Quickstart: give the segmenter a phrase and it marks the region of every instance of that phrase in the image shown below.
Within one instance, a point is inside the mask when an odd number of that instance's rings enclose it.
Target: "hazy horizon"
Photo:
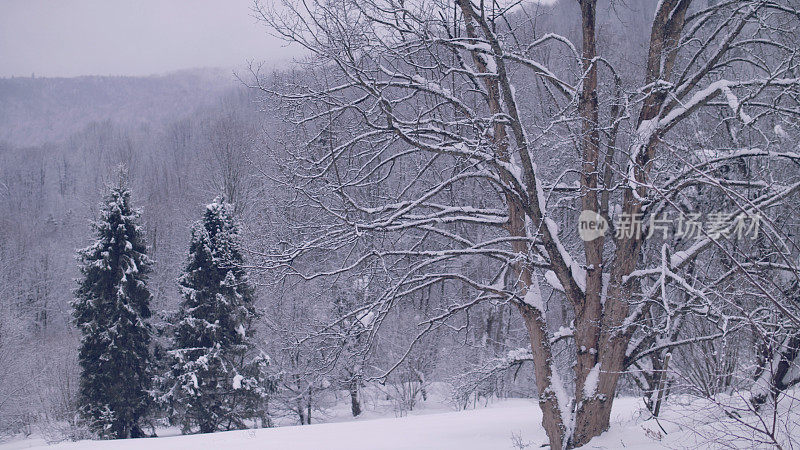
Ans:
[[[51,0],[8,0],[0,4],[0,77],[31,77],[126,76],[163,75],[189,69],[217,69],[232,70],[245,67],[248,61],[264,62],[268,65],[289,60],[293,54],[279,39],[269,35],[266,26],[255,19],[251,14],[252,0],[171,0],[130,3],[117,0],[73,0],[66,2]]]

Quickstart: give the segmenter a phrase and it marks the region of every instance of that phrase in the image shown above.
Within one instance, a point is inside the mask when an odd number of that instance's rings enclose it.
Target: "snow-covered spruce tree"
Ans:
[[[170,372],[166,376],[166,392],[163,400],[168,404],[173,421],[181,424],[184,434],[198,429],[201,433],[246,428],[245,420],[265,417],[266,401],[275,384],[266,371],[270,359],[264,354],[256,352],[252,341],[253,333],[251,325],[257,314],[253,304],[254,290],[248,282],[240,249],[238,228],[233,218],[231,205],[218,198],[206,208],[202,221],[193,225],[188,261],[183,274],[179,279],[183,299],[176,317],[173,347],[169,353],[172,359]]]
[[[146,284],[151,265],[140,227],[137,223],[139,212],[131,208],[129,191],[121,181],[118,186],[111,188],[102,205],[100,217],[93,225],[97,241],[78,253],[81,275],[73,304],[75,322],[83,334],[79,354],[81,370],[79,398],[79,409],[89,428],[104,438],[144,437],[139,423],[153,403],[149,392],[152,382],[150,367],[150,326],[146,321],[150,316],[149,304],[151,296]]]

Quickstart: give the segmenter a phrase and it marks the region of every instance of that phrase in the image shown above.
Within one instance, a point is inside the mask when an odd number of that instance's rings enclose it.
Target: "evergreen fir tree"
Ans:
[[[254,291],[247,278],[240,249],[238,228],[233,219],[231,206],[218,198],[213,203],[207,206],[202,221],[193,225],[187,266],[179,280],[183,299],[175,321],[171,371],[165,376],[166,392],[163,399],[170,409],[173,421],[181,424],[184,434],[197,430],[204,433],[227,429],[241,429],[246,427],[245,420],[264,417],[264,407],[268,396],[275,385],[266,372],[269,361],[268,357],[254,350],[252,324],[257,315],[253,302]]]
[[[131,208],[129,190],[121,183],[111,189],[102,205],[99,219],[93,225],[97,241],[78,253],[81,275],[73,304],[75,322],[82,333],[79,357],[81,372],[79,394],[79,410],[90,429],[105,438],[143,437],[140,421],[153,403],[149,392],[152,382],[150,367],[150,327],[146,321],[150,316],[149,304],[151,296],[146,283],[151,266],[140,227],[137,223],[139,212]]]

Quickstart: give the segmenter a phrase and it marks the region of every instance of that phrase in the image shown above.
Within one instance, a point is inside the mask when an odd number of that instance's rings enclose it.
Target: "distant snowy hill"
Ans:
[[[71,78],[0,78],[0,142],[4,141],[17,146],[33,146],[48,142],[57,142],[84,128],[89,123],[109,120],[115,123],[136,127],[162,123],[166,119],[183,116],[195,109],[216,100],[220,94],[238,84],[231,72],[220,69],[198,69],[176,72],[168,75],[144,77],[90,76]]]

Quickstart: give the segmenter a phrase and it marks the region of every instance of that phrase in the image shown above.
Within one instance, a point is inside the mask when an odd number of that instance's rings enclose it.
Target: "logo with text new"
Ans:
[[[608,228],[608,223],[599,213],[589,210],[585,210],[580,213],[578,224],[578,231],[581,239],[588,242],[596,239],[604,235]]]

